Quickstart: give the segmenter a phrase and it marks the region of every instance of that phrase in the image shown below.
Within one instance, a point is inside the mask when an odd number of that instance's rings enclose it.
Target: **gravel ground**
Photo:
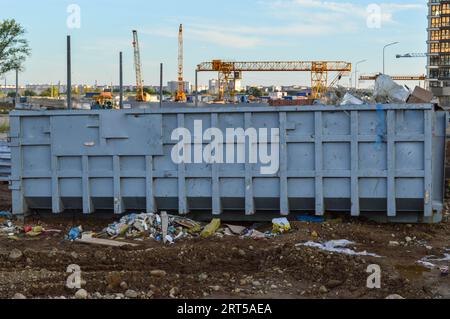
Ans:
[[[137,242],[140,246],[121,248],[102,247],[64,241],[64,236],[72,226],[82,224],[86,230],[100,230],[107,224],[107,220],[75,220],[71,218],[46,220],[36,216],[26,221],[27,225],[40,225],[63,230],[61,234],[44,235],[34,238],[20,237],[14,240],[0,235],[0,298],[83,298],[106,299],[143,298],[358,298],[384,298],[395,293],[405,298],[450,298],[450,278],[441,276],[439,269],[430,270],[416,264],[416,261],[428,255],[442,256],[449,247],[450,222],[447,214],[444,223],[437,225],[408,225],[380,224],[343,218],[314,224],[294,222],[292,232],[269,240],[256,240],[231,237],[185,240],[170,246],[164,246],[153,241]],[[352,247],[358,251],[366,251],[382,256],[381,258],[344,255],[296,245],[308,241],[326,241],[335,239],[348,239],[357,243]],[[83,291],[68,289],[66,283],[68,276],[67,267],[72,264],[80,265]],[[367,289],[366,284],[368,276],[367,269],[372,263],[381,266],[381,289]],[[7,191],[3,189],[0,196],[5,206],[8,199]]]

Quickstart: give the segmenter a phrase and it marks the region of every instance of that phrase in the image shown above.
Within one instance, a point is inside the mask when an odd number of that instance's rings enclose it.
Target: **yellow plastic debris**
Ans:
[[[287,232],[291,230],[291,226],[287,218],[275,218],[277,219],[273,219],[272,224],[273,222],[273,228],[272,233],[275,234],[282,234]]]
[[[219,228],[221,224],[221,220],[219,219],[213,219],[203,230],[200,235],[201,235],[202,238],[207,238],[213,235]]]

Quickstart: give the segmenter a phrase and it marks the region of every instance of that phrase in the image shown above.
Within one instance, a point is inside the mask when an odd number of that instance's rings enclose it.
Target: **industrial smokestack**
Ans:
[[[71,81],[71,37],[69,36],[67,36],[67,106],[70,111],[72,108],[72,103],[71,86],[72,88]]]
[[[163,94],[163,63],[161,63],[160,66],[160,91],[159,89],[160,97],[160,108],[162,108]]]
[[[120,109],[123,109],[123,55],[121,51],[119,56],[120,60],[120,71],[119,69],[120,77],[120,100],[119,105]]]

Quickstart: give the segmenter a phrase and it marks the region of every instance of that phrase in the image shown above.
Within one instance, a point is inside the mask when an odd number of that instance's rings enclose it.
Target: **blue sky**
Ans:
[[[27,34],[33,53],[26,63],[26,70],[21,76],[21,83],[65,83],[65,35],[70,34],[73,40],[73,83],[118,83],[118,51],[124,51],[124,71],[125,83],[134,84],[132,38],[131,29],[139,30],[145,84],[155,84],[159,83],[159,62],[165,63],[165,80],[177,79],[177,33],[179,24],[183,23],[185,27],[185,78],[193,83],[195,66],[200,62],[217,58],[235,60],[333,60],[355,62],[364,59],[369,61],[359,66],[361,73],[373,73],[382,71],[382,48],[384,44],[399,40],[399,45],[389,48],[387,52],[387,67],[390,74],[425,74],[425,58],[395,60],[396,53],[426,52],[427,5],[425,0],[356,1],[352,0],[335,1],[307,0],[193,0],[189,1],[175,0],[154,1],[134,0],[44,0],[36,1],[14,0],[0,0],[0,19],[14,18],[28,30]],[[246,73],[243,84],[281,85],[298,84],[308,84],[308,75],[296,73]],[[81,28],[69,29],[67,25],[67,6],[76,3],[81,9]],[[367,6],[375,2],[381,10],[381,28],[368,28],[367,23]],[[200,83],[206,83],[214,74],[201,74]],[[13,74],[7,74],[7,81],[13,83]]]

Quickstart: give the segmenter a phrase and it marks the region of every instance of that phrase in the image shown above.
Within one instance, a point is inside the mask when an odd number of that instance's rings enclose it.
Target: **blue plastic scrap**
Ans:
[[[77,239],[81,238],[81,233],[82,231],[80,227],[75,227],[70,230],[68,236],[68,240],[75,241]]]
[[[302,222],[317,223],[321,223],[325,221],[326,220],[322,217],[318,217],[310,216],[301,215],[303,216],[298,216],[296,217],[297,221]]]
[[[0,211],[0,217],[10,218],[12,217],[12,213],[7,211]]]

